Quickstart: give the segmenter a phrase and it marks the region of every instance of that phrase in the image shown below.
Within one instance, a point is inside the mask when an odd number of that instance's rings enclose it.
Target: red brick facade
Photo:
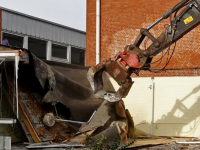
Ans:
[[[111,58],[119,51],[123,51],[125,44],[132,44],[138,35],[141,28],[146,28],[162,16],[164,12],[173,7],[177,3],[181,0],[175,0],[171,1],[167,0],[153,0],[149,1],[145,0],[101,0],[101,28],[100,35],[101,33],[100,49],[101,61],[103,61],[111,57]],[[166,68],[167,70],[160,73],[152,73],[148,71],[141,71],[139,76],[143,77],[150,76],[150,77],[157,76],[193,76],[200,75],[200,25],[187,34],[182,39],[178,41],[174,54],[170,62]],[[95,65],[96,55],[96,44],[96,0],[87,0],[87,19],[86,42],[86,65],[91,66]],[[156,37],[164,30],[164,24],[169,24],[169,20],[167,19],[149,31]],[[161,68],[165,65],[167,57],[165,57],[157,68]],[[160,54],[153,59],[155,60],[159,59],[161,56]],[[150,40],[146,43],[150,44]],[[173,49],[173,44],[170,48]]]

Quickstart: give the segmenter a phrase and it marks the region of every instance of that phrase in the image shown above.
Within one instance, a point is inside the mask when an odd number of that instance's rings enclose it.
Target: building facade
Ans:
[[[147,71],[140,71],[139,76],[132,74],[132,79],[134,83],[128,96],[124,100],[126,108],[128,108],[134,120],[136,127],[146,132],[157,135],[168,136],[199,136],[200,130],[200,111],[196,108],[200,107],[200,42],[200,26],[198,26],[191,31],[178,41],[177,41],[174,53],[167,67],[160,73],[154,73]],[[157,20],[168,10],[177,4],[180,0],[169,1],[157,0],[145,1],[147,0],[96,0],[87,0],[87,12],[86,59],[86,66],[92,66],[96,64],[96,3],[100,1],[100,61],[104,61],[109,58],[113,58],[117,52],[124,50],[125,45],[133,43],[140,32],[140,28],[147,28]],[[165,30],[165,28],[169,23],[169,19],[165,19],[149,31],[156,37]],[[155,69],[162,69],[170,55],[163,58],[159,65],[156,62],[152,67]],[[142,46],[143,49],[150,44],[150,40],[145,40]],[[162,56],[162,52],[154,58],[153,62],[161,58]],[[168,54],[172,54],[175,45],[172,45]],[[112,82],[115,88],[118,89],[118,84],[111,79]]]
[[[62,62],[66,63],[70,63],[80,65],[85,65],[85,61],[86,39],[86,33],[82,31],[51,22],[24,14],[17,12],[4,8],[0,8],[0,15],[1,21],[0,25],[1,35],[1,42],[7,38],[9,45],[13,46],[26,48],[38,57],[43,59]]]

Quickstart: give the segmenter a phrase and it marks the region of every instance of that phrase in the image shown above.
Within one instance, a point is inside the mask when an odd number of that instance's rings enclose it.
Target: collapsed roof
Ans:
[[[4,93],[12,106],[14,102],[15,107],[19,106],[19,120],[30,143],[50,142],[48,141],[59,143],[67,141],[81,142],[90,132],[90,135],[97,139],[101,138],[102,134],[106,136],[108,141],[112,143],[116,136],[120,136],[121,145],[126,144],[133,138],[139,135],[148,135],[139,131],[134,128],[134,123],[129,113],[126,109],[122,100],[111,103],[103,99],[104,91],[115,91],[106,73],[103,73],[103,91],[94,94],[92,89],[87,79],[87,72],[89,68],[80,66],[49,61],[39,59],[27,50],[1,46],[0,48],[5,52],[11,52],[15,51],[19,52],[20,60],[18,67],[18,95],[19,93],[18,103],[15,103],[14,94],[16,90],[15,87],[16,82],[12,82],[14,77],[14,66],[12,61],[5,61],[3,67],[3,83]]]

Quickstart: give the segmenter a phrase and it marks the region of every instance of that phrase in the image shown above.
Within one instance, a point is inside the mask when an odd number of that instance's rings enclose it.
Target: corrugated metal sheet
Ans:
[[[75,29],[74,30],[70,28],[60,25],[53,23],[37,18],[10,11],[6,10],[2,10],[2,29],[30,36],[44,39],[64,44],[69,44],[73,46],[80,47],[85,49],[86,47],[86,33]]]

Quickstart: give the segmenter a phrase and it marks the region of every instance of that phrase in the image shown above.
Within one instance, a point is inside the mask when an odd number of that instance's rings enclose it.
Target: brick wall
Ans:
[[[181,0],[173,0],[173,2],[169,0],[153,0],[149,1],[145,0],[101,0],[101,40],[100,49],[101,61],[103,61],[111,57],[111,58],[119,51],[123,51],[125,44],[132,44],[138,35],[141,28],[146,28],[162,16],[161,15]],[[193,76],[200,75],[200,34],[200,27],[198,26],[187,34],[182,39],[177,42],[176,49],[172,58],[165,71],[161,73],[152,73],[148,71],[141,71],[140,74],[141,77],[152,76]],[[95,51],[96,45],[96,0],[87,0],[87,20],[86,43],[86,65],[91,66],[95,65],[96,49]],[[169,20],[164,20],[157,26],[150,30],[150,31],[154,36],[158,36],[164,29],[165,24],[169,24]],[[162,61],[159,66],[154,69],[162,68],[165,65],[167,57],[164,57]],[[162,56],[160,54],[155,57],[153,61],[158,59]],[[151,40],[147,41],[147,45],[148,45],[150,41]],[[170,48],[173,49],[173,44]],[[153,65],[156,66],[157,64]]]

